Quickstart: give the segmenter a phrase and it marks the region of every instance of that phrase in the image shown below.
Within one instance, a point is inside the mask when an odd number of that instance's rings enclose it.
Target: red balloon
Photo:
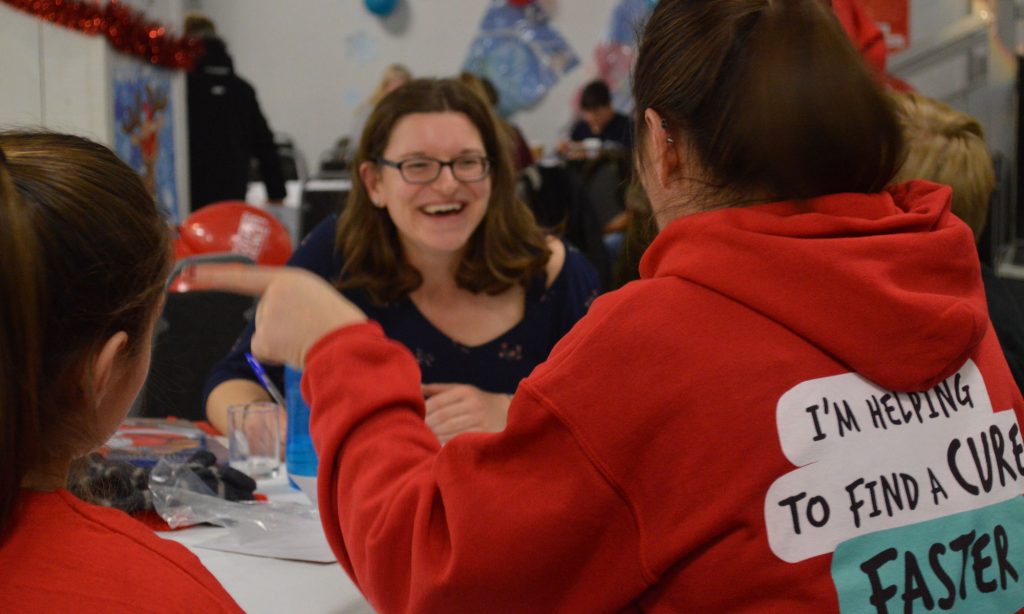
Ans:
[[[524,7],[531,4],[536,0],[508,0],[508,2],[511,6],[520,7]]]
[[[241,201],[226,201],[206,206],[188,216],[180,226],[174,244],[174,253],[176,261],[194,255],[221,253],[233,253],[245,256],[257,264],[268,265],[281,265],[286,263],[292,252],[292,246],[287,229],[275,218],[267,212]],[[179,278],[172,286],[172,291],[184,291],[188,289],[186,282]]]

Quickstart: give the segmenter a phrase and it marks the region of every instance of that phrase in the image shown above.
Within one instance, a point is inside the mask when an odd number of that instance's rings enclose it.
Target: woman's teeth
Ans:
[[[424,212],[430,215],[447,215],[460,212],[463,208],[463,205],[459,204],[443,204],[439,205],[431,205],[423,208]]]

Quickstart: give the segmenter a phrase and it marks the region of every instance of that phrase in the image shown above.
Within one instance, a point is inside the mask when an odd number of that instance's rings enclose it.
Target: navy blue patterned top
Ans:
[[[369,318],[378,322],[389,337],[406,345],[418,359],[424,383],[459,383],[470,384],[489,392],[513,393],[521,379],[527,376],[535,366],[545,360],[555,344],[585,313],[598,292],[597,273],[581,253],[567,245],[564,265],[552,284],[546,288],[546,279],[540,275],[526,289],[524,319],[497,338],[478,346],[465,346],[449,338],[424,317],[408,297],[382,306],[374,305],[363,290],[346,290],[341,293],[366,313]],[[337,219],[336,214],[326,219],[311,232],[289,260],[289,265],[307,269],[332,282],[337,280],[342,267],[341,256],[335,249],[335,230]],[[204,398],[221,382],[234,379],[257,381],[243,355],[249,350],[253,327],[251,323],[236,342],[231,352],[214,366],[207,381]],[[267,367],[268,374],[283,390],[283,368]]]

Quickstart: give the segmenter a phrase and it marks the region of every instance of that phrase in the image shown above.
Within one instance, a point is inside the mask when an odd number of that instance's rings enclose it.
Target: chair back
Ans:
[[[149,375],[131,414],[146,417],[177,417],[192,420],[205,420],[205,408],[202,403],[203,391],[207,377],[214,364],[226,355],[253,315],[255,302],[253,298],[219,291],[191,290],[185,292],[172,290],[167,293],[165,303],[155,331]],[[224,253],[189,257],[178,262],[167,283],[170,289],[182,270],[191,265],[214,262],[230,262],[252,265],[252,260],[238,254]]]

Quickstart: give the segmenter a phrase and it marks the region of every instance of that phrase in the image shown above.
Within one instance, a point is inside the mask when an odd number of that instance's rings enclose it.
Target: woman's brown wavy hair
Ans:
[[[515,285],[525,285],[543,270],[551,253],[530,209],[515,196],[515,175],[504,131],[486,103],[464,84],[452,79],[418,79],[401,86],[386,96],[371,113],[359,143],[354,162],[354,170],[364,162],[376,164],[386,148],[393,128],[402,117],[414,113],[456,112],[465,115],[479,132],[491,165],[491,194],[484,218],[469,239],[455,274],[457,286],[475,293],[499,294]],[[422,275],[406,259],[395,227],[386,210],[374,206],[356,171],[349,198],[337,226],[336,245],[344,263],[337,285],[339,289],[362,289],[375,303],[384,304],[406,296],[422,284]]]

